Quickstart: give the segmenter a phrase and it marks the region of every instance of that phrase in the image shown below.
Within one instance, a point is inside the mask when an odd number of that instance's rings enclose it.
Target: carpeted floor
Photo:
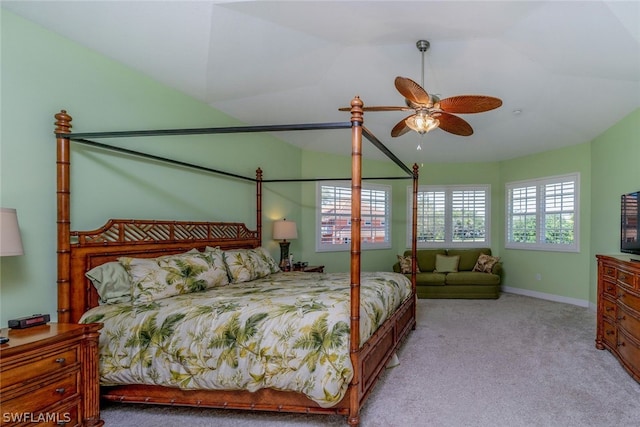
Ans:
[[[530,427],[640,426],[640,385],[632,379],[609,352],[595,349],[595,312],[585,308],[512,294],[504,294],[497,300],[418,300],[418,325],[398,353],[400,365],[387,371],[361,412],[361,425],[366,427],[415,426],[459,427]],[[345,417],[241,412],[237,411],[116,404],[104,404],[101,414],[107,426],[153,427],[158,426],[347,426]]]

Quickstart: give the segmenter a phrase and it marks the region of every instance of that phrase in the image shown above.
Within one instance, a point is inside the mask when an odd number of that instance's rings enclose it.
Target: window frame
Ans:
[[[322,243],[323,226],[322,221],[322,187],[326,186],[346,188],[351,193],[351,181],[345,180],[336,180],[334,181],[320,181],[316,182],[316,229],[315,248],[316,252],[328,252],[347,251],[351,249],[350,236],[349,241],[342,244],[332,243],[330,244]],[[392,225],[391,217],[392,207],[392,185],[363,183],[361,189],[363,195],[367,191],[384,191],[386,196],[385,205],[384,225],[385,231],[385,240],[381,242],[373,242],[361,240],[361,250],[391,249],[392,245],[391,227]],[[361,230],[364,229],[366,215],[364,211],[361,214]],[[348,221],[351,222],[351,203],[349,203],[349,208]],[[366,201],[362,197],[361,201]]]
[[[571,252],[575,253],[580,251],[580,172],[511,182],[505,184],[505,249],[512,249],[563,252]],[[512,233],[513,216],[512,205],[513,190],[526,188],[524,187],[535,187],[535,229],[536,241],[531,243],[514,241]],[[573,242],[568,244],[549,242],[544,241],[546,227],[545,222],[546,216],[552,214],[561,214],[572,212],[573,218]],[[552,210],[546,207],[545,198],[545,191],[547,185],[558,185],[568,182],[573,182],[573,210],[558,209]],[[563,196],[563,192],[558,197]]]
[[[472,185],[420,185],[417,192],[445,192],[445,238],[443,242],[417,242],[417,248],[458,248],[491,247],[491,184],[474,184]],[[485,215],[484,219],[485,229],[484,241],[454,242],[452,225],[453,221],[453,191],[484,191],[485,195]],[[412,187],[407,187],[407,226],[406,243],[407,247],[411,247],[412,227],[413,191]],[[420,214],[418,214],[418,223],[420,220]]]

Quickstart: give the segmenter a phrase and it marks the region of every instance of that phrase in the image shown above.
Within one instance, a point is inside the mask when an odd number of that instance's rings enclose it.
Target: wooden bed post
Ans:
[[[361,261],[361,207],[362,149],[363,102],[356,96],[351,102],[352,143],[351,224],[351,251],[350,274],[351,292],[350,351],[354,374],[351,386],[350,407],[347,423],[352,426],[358,425],[360,421],[359,413],[360,401],[360,384],[362,380],[360,372],[360,361],[358,355],[360,348],[360,283]]]
[[[256,171],[256,228],[258,235],[258,240],[262,246],[262,187],[263,173],[260,167]]]
[[[58,274],[57,278],[58,302],[58,323],[70,323],[70,317],[70,195],[70,138],[56,136],[57,148],[57,232]],[[72,118],[64,109],[54,116],[56,120],[55,134],[70,133]]]

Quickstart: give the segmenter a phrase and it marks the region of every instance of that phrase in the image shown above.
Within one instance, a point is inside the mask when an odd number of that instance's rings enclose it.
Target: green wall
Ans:
[[[596,254],[619,254],[620,220],[620,196],[625,193],[636,191],[640,191],[640,109],[638,109],[595,139],[591,144],[592,170],[591,216],[591,246],[590,251],[591,271],[590,302],[596,302],[597,280],[597,271]]]
[[[5,257],[0,260],[0,323],[6,325],[7,319],[34,313],[49,313],[56,319],[56,187],[54,114],[65,108],[73,118],[73,132],[225,126],[239,124],[208,106],[2,9],[1,22],[1,88],[0,205],[17,209],[25,253],[25,256]],[[152,162],[122,155],[105,154],[97,149],[74,144],[71,163],[72,229],[91,229],[100,227],[107,218],[143,218],[197,220],[243,221],[255,227],[255,186],[251,183],[171,166],[160,167]],[[242,135],[151,138],[99,141],[252,177],[259,165],[270,178],[297,177],[300,173],[301,153],[299,149],[263,134]],[[274,183],[264,187],[264,243],[276,257],[280,248],[271,240],[270,219],[299,216],[299,190],[290,193]]]
[[[0,259],[0,324],[6,325],[7,319],[37,312],[56,314],[56,222],[54,114],[64,108],[75,118],[73,132],[223,126],[238,124],[235,120],[187,96],[3,10],[1,16],[0,205],[17,208],[26,255]],[[640,189],[639,147],[640,110],[636,111],[590,143],[501,162],[454,164],[424,164],[420,170],[420,184],[490,184],[492,189],[492,250],[504,259],[505,286],[512,291],[574,303],[595,302],[595,253],[618,252],[619,194]],[[154,218],[202,220],[239,220],[255,225],[253,213],[255,190],[252,184],[172,166],[159,167],[153,162],[105,153],[93,148],[74,146],[72,161],[72,229],[99,228],[106,218]],[[253,177],[256,167],[264,169],[265,179],[308,177],[349,177],[350,157],[303,151],[263,134],[101,141]],[[581,172],[580,253],[567,253],[509,250],[504,249],[504,184],[511,181],[569,173]],[[263,243],[277,259],[280,248],[271,238],[271,221],[285,217],[298,222],[299,238],[290,245],[296,259],[327,266],[327,271],[345,271],[349,267],[349,253],[315,253],[315,183],[266,183],[264,190]],[[396,254],[405,250],[406,196],[411,180],[386,180],[393,187],[392,249],[363,252],[363,270],[390,269]],[[364,176],[403,176],[399,168],[390,162],[364,160]],[[365,140],[362,150],[374,150]]]
[[[590,228],[591,218],[590,213],[591,195],[591,160],[589,143],[578,145],[502,162],[500,166],[501,188],[501,202],[502,210],[498,218],[500,226],[500,250],[505,271],[503,286],[517,289],[523,293],[535,296],[556,296],[562,301],[585,305],[589,299]],[[505,203],[504,184],[515,181],[567,174],[575,172],[580,173],[579,196],[579,207],[580,251],[576,253],[505,249]]]

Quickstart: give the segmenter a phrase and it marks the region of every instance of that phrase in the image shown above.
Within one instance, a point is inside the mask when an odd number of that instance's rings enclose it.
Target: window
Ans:
[[[475,186],[422,186],[418,187],[417,202],[418,219],[417,224],[417,241],[418,247],[459,247],[485,245],[490,246],[490,185],[485,185]],[[412,194],[412,189],[408,188],[409,209],[408,210],[407,247],[411,247],[411,220],[413,199]]]
[[[317,183],[317,226],[316,251],[324,251],[349,250],[351,239],[351,183],[347,181],[328,181]],[[386,185],[379,185],[363,184],[361,192],[361,249],[367,249],[390,248],[390,229],[391,187]]]
[[[505,244],[506,248],[577,252],[579,248],[578,229],[578,215],[579,173],[527,181],[514,182],[506,184],[506,240]]]

